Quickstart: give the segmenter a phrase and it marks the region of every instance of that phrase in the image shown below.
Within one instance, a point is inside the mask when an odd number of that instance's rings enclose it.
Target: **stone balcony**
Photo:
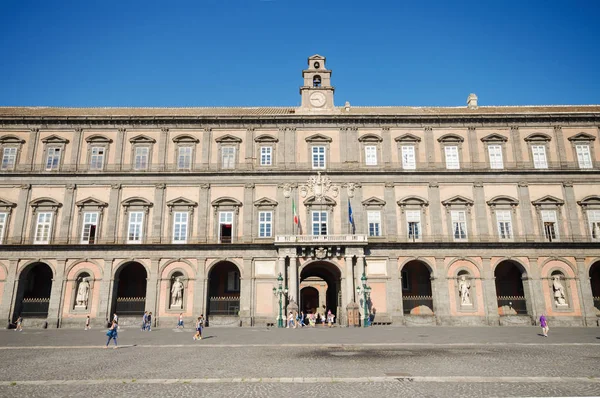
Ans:
[[[302,245],[306,246],[307,245],[340,244],[344,245],[363,246],[368,244],[367,235],[361,234],[344,234],[342,235],[279,235],[275,237],[275,244],[283,246]]]

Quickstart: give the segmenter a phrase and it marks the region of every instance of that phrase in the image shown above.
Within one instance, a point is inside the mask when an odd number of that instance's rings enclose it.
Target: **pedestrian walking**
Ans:
[[[23,323],[23,319],[21,315],[20,314],[15,323],[16,327],[15,326],[15,331],[22,331],[23,329],[22,325]]]
[[[114,319],[110,328],[107,332],[106,334],[108,338],[106,345],[104,348],[108,348],[109,342],[110,344],[111,339],[114,340],[114,349],[118,348],[117,347],[118,328],[118,324]]]
[[[298,319],[298,320],[300,327],[304,327],[305,325],[305,316],[303,311],[301,311],[299,316]]]
[[[312,313],[308,315],[309,323],[310,326],[314,328],[316,324],[316,319],[315,314]]]
[[[181,313],[180,312],[177,326],[177,328],[181,328],[183,329],[184,327],[183,314]]]
[[[290,328],[290,327],[294,328],[294,319],[295,319],[294,315],[292,311],[290,311],[288,317],[288,326],[287,324],[286,328]]]
[[[331,328],[334,321],[335,315],[329,310],[327,314],[327,319],[328,327],[330,327]]]
[[[118,325],[118,315],[115,313],[114,312],[113,318],[113,322],[116,322]]]
[[[194,336],[193,335],[193,340],[198,340],[202,339],[203,318],[203,315],[201,315],[201,316],[197,318],[196,328],[196,332]]]
[[[147,318],[147,311],[145,311],[143,315],[141,329],[141,331],[145,331],[146,330]]]
[[[88,314],[86,318],[85,326],[84,330],[86,330],[86,331],[90,329],[91,329],[90,324],[90,317]]]
[[[540,325],[542,329],[542,332],[544,337],[548,337],[548,333],[549,329],[548,322],[544,314],[542,313],[540,317]]]
[[[147,316],[146,329],[147,331],[151,331],[152,321],[152,312],[149,312]]]

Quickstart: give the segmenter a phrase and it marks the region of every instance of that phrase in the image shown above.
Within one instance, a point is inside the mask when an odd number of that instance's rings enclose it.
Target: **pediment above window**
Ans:
[[[6,211],[8,210],[16,207],[16,204],[6,200],[0,198],[0,210]]]
[[[508,140],[508,138],[503,135],[497,133],[493,133],[481,138],[481,141],[484,142],[507,142]]]
[[[583,207],[593,208],[600,209],[600,196],[595,195],[591,195],[586,197],[580,201],[577,202],[577,204]]]
[[[181,134],[173,138],[173,142],[178,143],[198,143],[199,141],[200,140],[190,135],[185,134]]]
[[[560,206],[564,205],[564,201],[560,199],[550,195],[547,195],[543,197],[538,199],[531,202],[534,206]]]
[[[34,208],[38,208],[55,209],[62,207],[62,204],[51,198],[45,197],[41,198],[35,199],[30,202],[30,206]]]
[[[144,198],[140,197],[134,197],[126,199],[121,203],[121,205],[127,207],[137,206],[140,207],[152,207],[153,203]]]
[[[334,206],[337,204],[336,201],[331,198],[327,196],[323,196],[320,200],[315,197],[316,196],[312,196],[308,198],[303,202],[305,206],[316,206],[320,205],[329,206]]]
[[[383,200],[379,198],[375,197],[371,197],[361,202],[363,206],[368,207],[381,207],[385,206],[386,202]]]
[[[383,141],[382,137],[379,136],[375,134],[365,134],[358,138],[359,143],[360,142],[369,142],[373,143],[377,142],[381,142]]]
[[[518,206],[519,203],[518,200],[509,196],[501,195],[494,197],[488,201],[486,203],[490,206],[499,206],[504,205],[513,207],[514,206]]]
[[[587,141],[585,142],[593,141],[597,138],[591,134],[583,133],[584,132],[577,134],[568,138],[569,141]]]
[[[238,144],[242,142],[242,139],[238,137],[228,134],[215,138],[215,142],[220,143],[236,143]]]
[[[24,144],[25,140],[13,135],[5,135],[1,137],[0,138],[0,144]]]
[[[76,202],[75,205],[80,208],[86,207],[103,208],[107,207],[108,203],[102,201],[94,198],[93,197],[90,197],[86,198]]]
[[[50,135],[50,136],[43,138],[41,141],[46,144],[54,144],[58,143],[63,144],[68,144],[69,142],[69,140],[65,138],[55,135]]]
[[[332,138],[321,134],[315,134],[308,137],[306,137],[305,141],[309,143],[328,143],[332,142]]]
[[[278,204],[278,202],[274,200],[264,197],[260,199],[259,199],[254,202],[254,206],[259,207],[268,207],[273,208],[277,206]]]
[[[408,133],[407,133],[403,135],[395,138],[394,140],[397,142],[406,143],[417,143],[421,141],[421,138],[412,134]]]
[[[210,203],[214,207],[221,207],[225,206],[240,207],[242,206],[242,203],[238,200],[234,198],[228,197],[223,197],[215,200]]]
[[[257,136],[254,140],[255,142],[260,143],[274,143],[278,142],[278,139],[275,137],[271,135],[265,134],[261,134],[263,135]]]
[[[429,204],[427,200],[418,196],[407,196],[396,202],[400,206],[421,206],[419,207],[428,206],[428,203]]]
[[[87,143],[112,143],[112,139],[109,138],[102,135],[95,134],[90,136],[85,139]]]
[[[156,140],[152,138],[145,135],[138,135],[134,137],[133,137],[128,141],[133,144],[141,144],[145,143],[150,144],[150,143],[153,144],[157,141]]]
[[[473,206],[474,202],[473,200],[467,198],[460,195],[457,195],[453,197],[446,200],[442,201],[442,205],[446,207],[457,206]]]
[[[438,138],[438,142],[443,143],[460,143],[464,142],[464,138],[458,135],[449,133],[451,134],[446,134]]]
[[[547,142],[551,141],[551,137],[549,135],[542,133],[532,133],[524,139],[527,142],[535,141],[538,142]]]
[[[166,202],[167,207],[196,207],[198,203],[183,197],[179,197]]]

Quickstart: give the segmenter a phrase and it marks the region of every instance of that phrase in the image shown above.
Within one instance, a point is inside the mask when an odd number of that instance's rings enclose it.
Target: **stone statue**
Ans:
[[[183,294],[184,286],[182,282],[180,277],[176,277],[172,285],[171,292],[171,308],[183,308]]]
[[[466,278],[465,275],[461,275],[460,278],[458,288],[459,286],[459,293],[461,297],[461,305],[472,305],[472,303],[470,299],[470,288],[471,286],[469,282]]]
[[[78,307],[82,307],[87,308],[89,296],[90,285],[87,277],[84,277],[79,284],[77,292],[76,301],[76,306]]]
[[[566,301],[566,297],[565,290],[560,280],[560,275],[556,275],[552,277],[553,281],[552,285],[554,292],[554,298],[557,306],[565,306],[567,305]]]

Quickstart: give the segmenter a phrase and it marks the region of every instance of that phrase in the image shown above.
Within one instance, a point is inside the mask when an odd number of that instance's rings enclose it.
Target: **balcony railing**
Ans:
[[[362,243],[366,244],[368,242],[367,235],[348,234],[346,235],[280,235],[276,236],[275,241],[276,244],[294,243],[344,243],[348,244],[357,243]]]

